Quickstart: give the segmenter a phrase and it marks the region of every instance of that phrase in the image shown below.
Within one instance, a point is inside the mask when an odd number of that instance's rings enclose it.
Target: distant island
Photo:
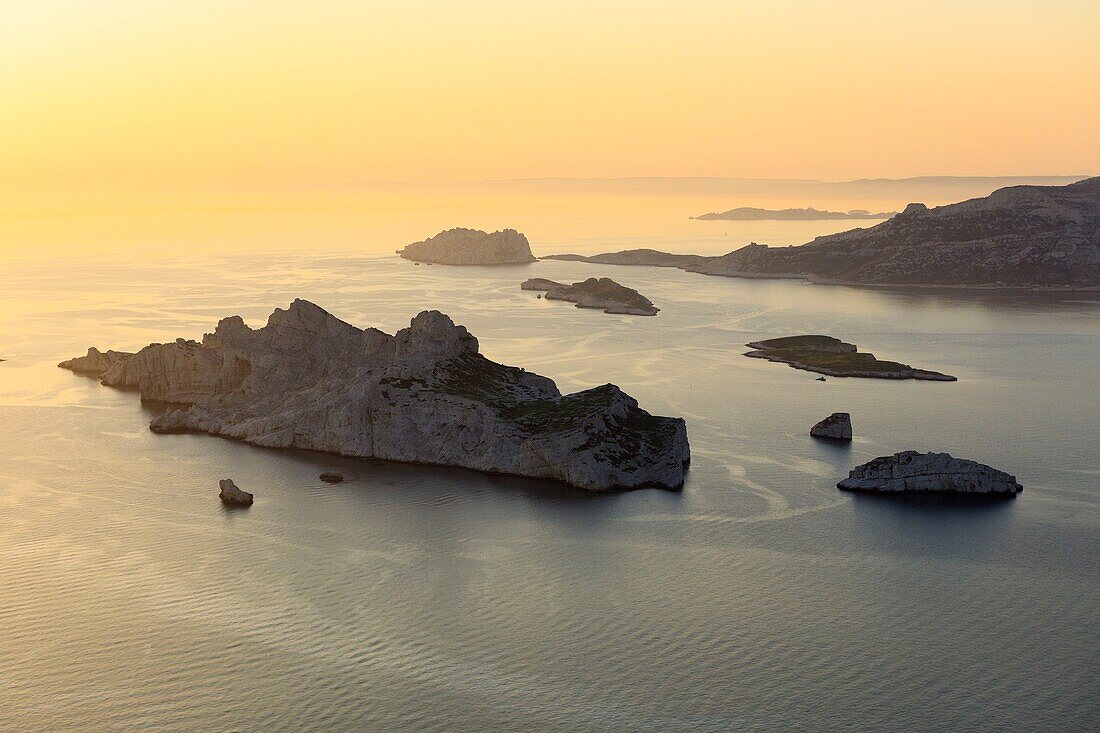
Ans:
[[[525,290],[545,291],[547,300],[560,300],[575,303],[577,308],[586,308],[599,309],[606,313],[649,316],[655,316],[659,311],[650,300],[635,290],[624,286],[608,278],[592,278],[569,285],[542,278],[532,278],[522,283],[521,288]]]
[[[551,379],[483,357],[476,338],[439,311],[423,311],[395,335],[347,324],[311,302],[296,299],[287,310],[275,309],[264,328],[252,329],[238,316],[226,317],[200,342],[182,339],[148,346],[135,353],[89,349],[87,355],[63,362],[58,366],[93,376],[106,385],[139,390],[142,401],[166,403],[177,407],[154,417],[149,427],[156,433],[198,432],[219,435],[270,448],[299,448],[355,457],[463,467],[479,471],[556,480],[595,492],[655,487],[676,490],[683,484],[689,452],[684,419],[651,415],[613,383],[563,396]]]
[[[417,262],[424,262],[448,265],[487,265],[524,264],[536,261],[526,237],[512,228],[490,233],[475,229],[455,228],[440,233],[428,239],[410,244],[397,252],[401,257]]]
[[[547,258],[613,264],[671,266],[703,274],[736,277],[807,279],[814,282],[874,285],[983,287],[1051,287],[1073,289],[1100,289],[1100,176],[1061,186],[1017,186],[1000,189],[988,196],[930,209],[922,204],[909,204],[902,213],[875,226],[820,237],[800,246],[770,247],[753,243],[722,256],[679,255],[650,250],[631,250],[588,257],[574,254],[551,256]]]
[[[749,357],[784,363],[794,368],[836,377],[857,377],[904,380],[909,379],[936,381],[957,381],[956,377],[938,372],[914,368],[907,364],[877,359],[872,353],[860,353],[854,344],[844,342],[834,337],[822,335],[803,335],[776,338],[745,344],[753,350],[744,354]]]
[[[861,219],[887,219],[896,215],[897,211],[873,213],[865,210],[855,209],[845,212],[825,211],[812,208],[790,208],[778,210],[774,210],[752,207],[739,207],[719,213],[710,213],[690,218],[698,220],[728,220],[743,221],[766,220],[796,220],[803,221],[826,220]]]

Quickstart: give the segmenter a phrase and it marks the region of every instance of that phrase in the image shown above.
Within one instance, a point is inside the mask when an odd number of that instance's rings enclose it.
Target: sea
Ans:
[[[867,288],[704,276],[670,269],[543,261],[524,266],[462,267],[415,265],[391,253],[405,241],[371,236],[367,227],[337,244],[325,236],[293,246],[264,247],[264,233],[159,249],[30,246],[0,263],[0,653],[0,731],[1084,731],[1100,729],[1100,298],[1095,294]],[[179,337],[200,338],[223,316],[238,314],[254,327],[296,297],[312,301],[352,324],[395,332],[423,309],[439,309],[470,329],[487,357],[552,377],[565,392],[616,383],[652,413],[686,418],[693,459],[683,491],[646,490],[603,496],[544,481],[263,448],[205,435],[154,435],[140,398],[55,366],[93,346],[129,350]],[[851,222],[695,222],[688,206],[674,224],[647,238],[644,218],[586,233],[583,217],[532,244],[537,254],[645,247],[714,254],[754,240],[787,245],[853,226]],[[1014,501],[854,495],[835,488],[855,464],[903,450],[945,451],[1008,471],[1026,488]],[[806,333],[833,334],[881,357],[958,376],[955,383],[829,378],[744,356],[749,340]],[[662,309],[656,318],[612,315],[537,298],[518,284],[535,275],[567,282],[604,275],[640,291]],[[856,439],[842,446],[810,438],[809,427],[836,410],[851,413]],[[226,510],[218,500],[218,479],[228,477],[257,498],[250,510]],[[348,477],[334,486],[317,477],[330,469]]]

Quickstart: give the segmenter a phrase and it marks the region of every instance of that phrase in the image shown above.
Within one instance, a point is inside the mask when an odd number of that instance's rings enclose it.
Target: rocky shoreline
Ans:
[[[1100,288],[1100,176],[1064,186],[1017,186],[999,189],[989,196],[930,209],[922,204],[911,204],[901,213],[877,225],[819,237],[801,246],[769,247],[755,242],[721,256],[679,255],[641,249],[592,256],[554,255],[545,258],[625,265],[672,266],[691,272],[715,276],[804,279],[815,283],[866,286],[1037,289],[1093,292]]]

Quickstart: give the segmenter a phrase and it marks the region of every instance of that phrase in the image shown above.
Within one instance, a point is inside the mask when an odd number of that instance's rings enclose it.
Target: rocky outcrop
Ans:
[[[1100,288],[1100,176],[1064,186],[1015,186],[1001,189],[988,196],[930,209],[922,204],[911,204],[901,213],[873,227],[819,237],[809,243],[792,247],[770,247],[753,243],[722,256],[671,255],[647,249],[584,257],[569,254],[568,259],[611,264],[668,265],[703,274],[735,277],[804,278],[819,282],[887,285]]]
[[[396,252],[402,257],[413,261],[451,265],[483,265],[524,264],[536,261],[526,237],[515,230],[510,229],[489,233],[479,230],[456,228],[444,231],[428,239],[410,244]]]
[[[813,425],[810,431],[811,436],[835,440],[851,441],[853,436],[851,418],[849,413],[835,413]]]
[[[858,351],[856,346],[833,337],[821,335],[804,335],[771,339],[745,344],[752,349],[745,356],[787,364],[793,368],[840,377],[858,377],[902,380],[907,379],[934,381],[957,381],[956,377],[938,372],[914,368],[907,364],[877,359],[874,354]]]
[[[872,213],[866,210],[854,209],[847,212],[825,211],[812,208],[790,208],[778,210],[774,210],[752,207],[739,207],[719,213],[714,212],[691,218],[699,220],[728,220],[743,221],[766,220],[797,220],[801,221],[822,220],[869,219],[887,219],[896,215],[897,211]]]
[[[244,491],[237,487],[232,479],[223,479],[219,481],[220,492],[219,496],[223,503],[229,506],[250,506],[254,503],[254,498],[253,494]]]
[[[155,417],[150,426],[155,433],[201,432],[239,439],[260,446],[318,450],[356,457],[465,467],[481,471],[553,479],[586,489],[604,491],[654,486],[673,489],[682,485],[689,452],[684,420],[650,415],[632,398],[611,384],[564,396],[550,379],[491,361],[480,354],[477,339],[442,313],[425,310],[394,335],[348,325],[312,303],[297,299],[287,310],[276,309],[263,328],[251,329],[237,316],[224,319],[202,340],[155,344],[111,362],[100,376],[107,385],[137,387],[144,400],[182,402],[183,406]]]
[[[569,285],[542,278],[532,278],[522,283],[521,288],[525,290],[545,291],[547,299],[574,302],[578,308],[600,309],[606,313],[653,316],[659,311],[650,300],[635,290],[624,286],[608,278],[592,278]]]
[[[838,489],[854,491],[896,493],[901,492],[940,492],[970,494],[987,494],[1009,496],[1017,494],[1024,489],[1013,476],[974,461],[956,458],[946,453],[921,453],[914,451],[906,451],[889,456],[880,457],[852,469],[848,478],[838,483]]]
[[[132,357],[132,353],[114,351],[100,352],[94,347],[90,347],[84,357],[79,357],[59,363],[60,367],[80,373],[99,375],[118,365]]]

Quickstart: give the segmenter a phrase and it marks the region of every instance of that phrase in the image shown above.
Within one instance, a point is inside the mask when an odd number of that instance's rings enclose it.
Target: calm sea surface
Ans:
[[[544,262],[519,268],[418,267],[392,256],[253,254],[135,262],[116,257],[7,263],[0,271],[0,538],[0,731],[84,731],[729,731],[733,730],[1080,731],[1100,729],[1100,304],[1096,298],[949,292],[906,293],[698,276],[674,270]],[[208,436],[154,436],[138,398],[53,366],[91,346],[131,349],[180,336],[198,339],[224,315],[239,314],[254,326],[297,296],[312,300],[351,323],[395,331],[423,308],[439,308],[472,330],[488,357],[548,375],[569,391],[614,381],[654,413],[686,417],[694,461],[684,491],[597,496],[544,482],[262,449]],[[833,487],[854,464],[905,449],[948,451],[1013,472],[1027,489],[1016,501],[951,503],[844,494]],[[880,356],[958,375],[957,384],[829,379],[741,356],[748,340],[799,333],[832,333]],[[517,286],[531,275],[569,281],[601,274],[639,289],[663,309],[657,318],[613,316],[537,299]],[[857,438],[849,448],[812,441],[808,427],[833,411],[851,411]],[[217,499],[217,480],[228,475],[258,498],[250,511],[225,511]],[[327,486],[316,477],[329,468],[344,472],[349,482]]]

